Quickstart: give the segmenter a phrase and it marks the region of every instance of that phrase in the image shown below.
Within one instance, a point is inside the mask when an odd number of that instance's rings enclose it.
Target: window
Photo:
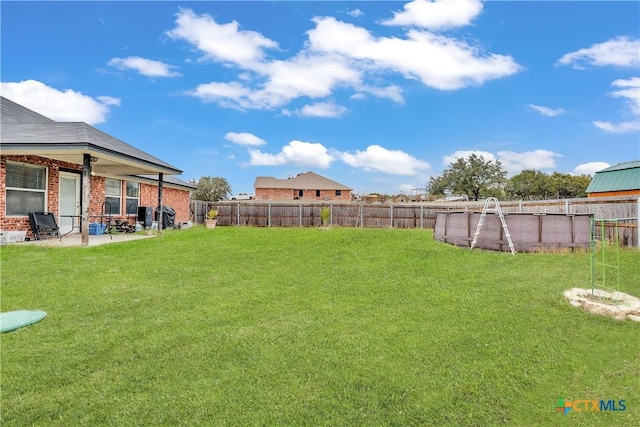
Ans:
[[[6,215],[26,215],[30,211],[45,211],[46,192],[47,170],[45,167],[11,162],[7,162],[6,171]]]
[[[316,190],[316,197],[320,197],[321,193],[321,192],[320,190]]]
[[[341,196],[341,190],[335,190],[335,195],[337,196]]]
[[[304,193],[304,191],[302,190],[298,190],[298,195],[299,197],[303,197]]]
[[[140,184],[135,182],[126,182],[126,210],[125,212],[128,216],[133,214],[137,215],[137,211],[139,204]]]
[[[119,215],[121,211],[120,207],[121,205],[122,185],[122,181],[114,179],[106,178],[106,192],[104,214]]]

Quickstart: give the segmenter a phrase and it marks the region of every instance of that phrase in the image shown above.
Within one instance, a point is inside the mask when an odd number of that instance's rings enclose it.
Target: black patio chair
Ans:
[[[54,214],[50,212],[29,212],[30,224],[36,240],[40,240],[50,238],[60,238],[60,232]]]

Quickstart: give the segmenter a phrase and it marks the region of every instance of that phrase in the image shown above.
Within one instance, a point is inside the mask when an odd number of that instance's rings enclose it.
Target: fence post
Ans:
[[[269,203],[268,206],[268,227],[271,227],[271,203]]]
[[[330,226],[334,225],[333,224],[333,206],[334,205],[330,204]]]
[[[390,208],[390,228],[393,228],[393,206],[391,203]]]
[[[420,228],[423,229],[424,227],[424,206],[420,206]]]
[[[302,214],[303,210],[302,205],[301,203],[299,206],[299,227],[302,227]]]

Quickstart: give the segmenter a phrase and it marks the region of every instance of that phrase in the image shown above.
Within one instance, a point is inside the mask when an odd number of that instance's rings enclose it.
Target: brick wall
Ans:
[[[6,216],[6,165],[8,160],[28,164],[44,166],[48,168],[46,198],[46,211],[52,212],[57,215],[59,211],[59,174],[60,170],[82,172],[82,165],[58,161],[36,156],[0,156],[0,230],[8,231],[27,230],[27,237],[33,237],[28,216]],[[190,219],[189,198],[189,191],[163,187],[163,202],[166,206],[170,206],[176,210],[176,222],[185,222]],[[106,191],[106,178],[94,175],[91,179],[91,196],[89,206],[89,216],[97,216],[102,214]],[[158,196],[158,186],[154,185],[141,183],[139,206],[152,206],[156,209]],[[126,193],[126,181],[122,180],[122,188],[121,192],[124,200]],[[121,205],[121,217],[124,218],[125,209],[124,202]]]
[[[185,222],[191,219],[190,207],[190,195],[188,191],[181,190],[164,186],[163,189],[163,205],[172,207],[176,213],[175,222]],[[143,184],[140,185],[140,206],[152,206],[154,209],[154,213],[158,203],[158,185]]]
[[[106,178],[98,176],[93,176],[91,179],[91,188],[89,208],[89,213],[90,217],[93,215],[101,215],[103,210],[103,203],[105,202],[106,188]],[[94,219],[90,218],[92,220]]]
[[[319,196],[316,189],[303,190],[303,196],[299,197],[299,190],[287,189],[279,189],[257,188],[255,190],[255,196],[256,200],[293,200],[295,199],[311,201],[351,201],[351,190],[342,190],[340,196],[336,196],[336,190],[320,190]]]
[[[63,162],[36,156],[0,156],[0,230],[10,231],[21,230],[28,230],[27,236],[32,237],[28,216],[6,216],[6,202],[5,198],[6,190],[6,167],[7,161],[13,161],[21,163],[43,166],[48,168],[46,196],[47,210],[57,213],[59,204],[59,174],[60,170],[77,171],[81,170],[81,166],[71,163]]]

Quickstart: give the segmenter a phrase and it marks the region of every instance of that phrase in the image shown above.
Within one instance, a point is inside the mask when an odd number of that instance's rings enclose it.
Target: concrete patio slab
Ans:
[[[96,246],[100,245],[125,242],[142,239],[153,238],[158,234],[147,235],[143,234],[129,234],[121,233],[112,235],[106,234],[89,236],[89,246]],[[33,240],[10,244],[17,245],[32,245],[58,247],[65,247],[82,246],[81,237],[81,233],[73,233],[63,237],[62,239],[54,238],[43,240]]]

